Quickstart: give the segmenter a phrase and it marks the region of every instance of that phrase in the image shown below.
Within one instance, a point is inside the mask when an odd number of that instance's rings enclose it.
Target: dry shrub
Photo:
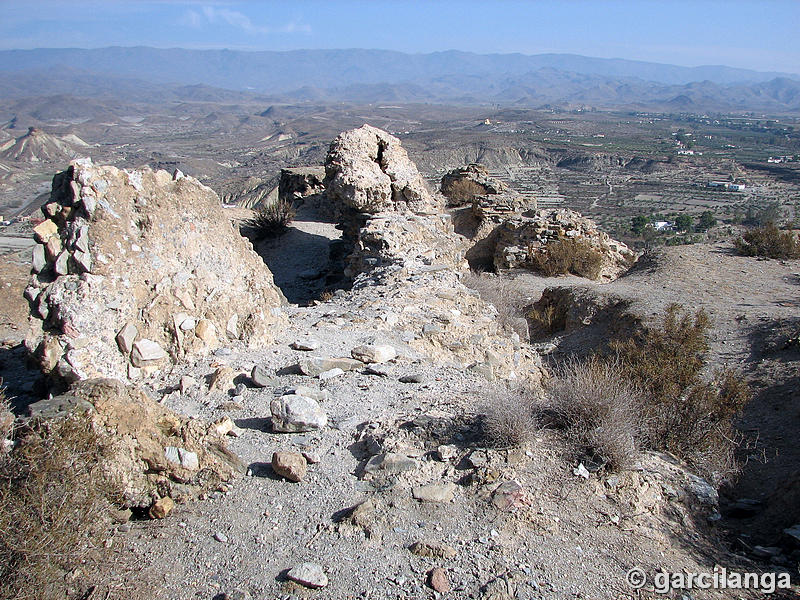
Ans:
[[[550,410],[557,415],[561,424],[582,455],[590,457],[592,461],[611,470],[624,469],[631,466],[635,458],[642,435],[639,413],[643,397],[641,389],[624,376],[618,362],[593,357],[584,361],[570,360],[557,369],[549,391]]]
[[[524,308],[529,300],[520,285],[512,279],[492,274],[471,271],[462,276],[462,283],[469,288],[477,291],[482,299],[495,307],[498,313],[497,319],[500,326],[510,333],[517,332],[524,341],[528,340],[528,327],[525,318]]]
[[[551,335],[557,332],[562,331],[566,328],[567,312],[568,312],[566,304],[561,302],[553,302],[548,299],[543,298],[529,306],[525,313],[526,318],[529,324],[531,339],[547,335]]]
[[[6,440],[10,439],[12,435],[14,426],[14,416],[12,412],[10,403],[5,393],[5,389],[0,386],[0,444],[4,444]],[[4,452],[5,448],[0,446],[0,455]],[[0,385],[2,385],[2,380],[0,380]]]
[[[97,437],[86,420],[66,419],[36,425],[19,439],[13,451],[0,459],[0,597],[12,599],[35,598],[67,598],[86,591],[75,590],[76,582],[69,583],[65,575],[80,565],[84,574],[102,553],[101,537],[107,527],[111,492],[99,472],[99,446]]]
[[[442,189],[442,193],[448,198],[448,206],[455,207],[470,204],[479,196],[485,195],[486,191],[483,186],[470,179],[463,178],[457,179]]]
[[[603,264],[603,254],[588,241],[569,238],[548,243],[543,249],[537,249],[529,248],[529,268],[546,276],[553,276],[568,273],[595,280],[599,277]]]
[[[681,311],[679,305],[670,305],[660,327],[647,329],[629,339],[612,341],[610,345],[615,352],[614,362],[618,364],[622,374],[644,391],[644,401],[640,409],[647,445],[650,449],[670,451],[684,460],[717,482],[734,471],[733,453],[738,443],[732,422],[750,398],[749,387],[738,374],[730,370],[717,371],[709,382],[700,378],[708,348],[707,333],[710,323],[707,315],[701,309],[693,315]]]
[[[769,223],[765,226],[749,230],[740,238],[736,242],[737,251],[744,256],[757,256],[775,259],[795,259],[800,258],[800,242],[792,231],[782,231],[773,223]]]
[[[248,220],[244,223],[243,230],[245,234],[257,240],[269,239],[276,237],[284,232],[295,216],[295,210],[291,203],[283,200],[279,200],[259,209],[254,217]]]
[[[484,436],[488,445],[499,448],[516,447],[523,446],[531,440],[538,428],[539,402],[532,393],[521,389],[510,389],[499,387],[494,392],[490,393],[481,411]]]

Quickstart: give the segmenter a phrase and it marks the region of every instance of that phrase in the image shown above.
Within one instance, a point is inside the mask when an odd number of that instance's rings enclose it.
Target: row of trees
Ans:
[[[692,215],[684,214],[678,215],[672,222],[672,229],[681,232],[704,232],[716,225],[717,221],[712,211],[708,210],[700,214],[696,223]],[[658,215],[644,216],[640,215],[632,218],[630,228],[633,233],[638,236],[644,235],[648,230],[654,228],[654,223],[658,221],[666,221],[671,222],[666,218],[662,218]]]

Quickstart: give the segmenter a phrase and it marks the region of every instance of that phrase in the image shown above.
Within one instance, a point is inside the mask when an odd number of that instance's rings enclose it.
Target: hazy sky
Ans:
[[[189,0],[24,0],[0,0],[0,48],[134,46],[281,50],[307,48],[382,48],[414,53],[453,49],[485,53],[571,53],[603,57],[618,57],[693,66],[711,64],[800,73],[800,0],[718,1],[694,0],[538,1],[484,0],[404,1],[396,0],[201,2]]]

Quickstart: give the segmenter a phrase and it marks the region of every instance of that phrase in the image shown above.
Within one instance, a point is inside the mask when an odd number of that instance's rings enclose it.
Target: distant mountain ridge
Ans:
[[[621,59],[606,59],[567,54],[491,54],[483,55],[455,50],[425,54],[408,54],[394,51],[353,49],[331,50],[256,51],[162,49],[146,47],[112,47],[99,49],[45,49],[0,51],[0,71],[19,71],[67,66],[90,72],[171,84],[201,84],[234,90],[250,90],[262,93],[281,93],[309,85],[320,88],[358,84],[394,83],[402,81],[428,80],[456,74],[463,74],[480,77],[512,77],[547,68],[575,73],[616,78],[634,78],[669,85],[678,85],[707,80],[720,84],[764,82],[779,77],[800,79],[800,75],[757,71],[720,66],[686,67]]]
[[[538,107],[543,106],[621,108],[668,111],[767,111],[781,113],[800,113],[800,76],[723,67],[683,67],[618,59],[604,59],[558,54],[535,55],[509,54],[481,55],[457,51],[413,55],[381,50],[303,50],[284,52],[255,52],[114,47],[94,50],[52,49],[0,51],[0,98],[24,101],[32,97],[73,95],[94,102],[113,97],[123,103],[218,102],[418,102]],[[62,104],[62,112],[79,113],[82,107]]]

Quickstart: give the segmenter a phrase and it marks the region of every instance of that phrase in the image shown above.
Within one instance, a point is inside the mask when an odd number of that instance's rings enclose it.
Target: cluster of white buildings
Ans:
[[[722,181],[710,181],[707,183],[707,187],[712,188],[721,188],[727,191],[743,191],[747,188],[745,184],[739,184]]]

